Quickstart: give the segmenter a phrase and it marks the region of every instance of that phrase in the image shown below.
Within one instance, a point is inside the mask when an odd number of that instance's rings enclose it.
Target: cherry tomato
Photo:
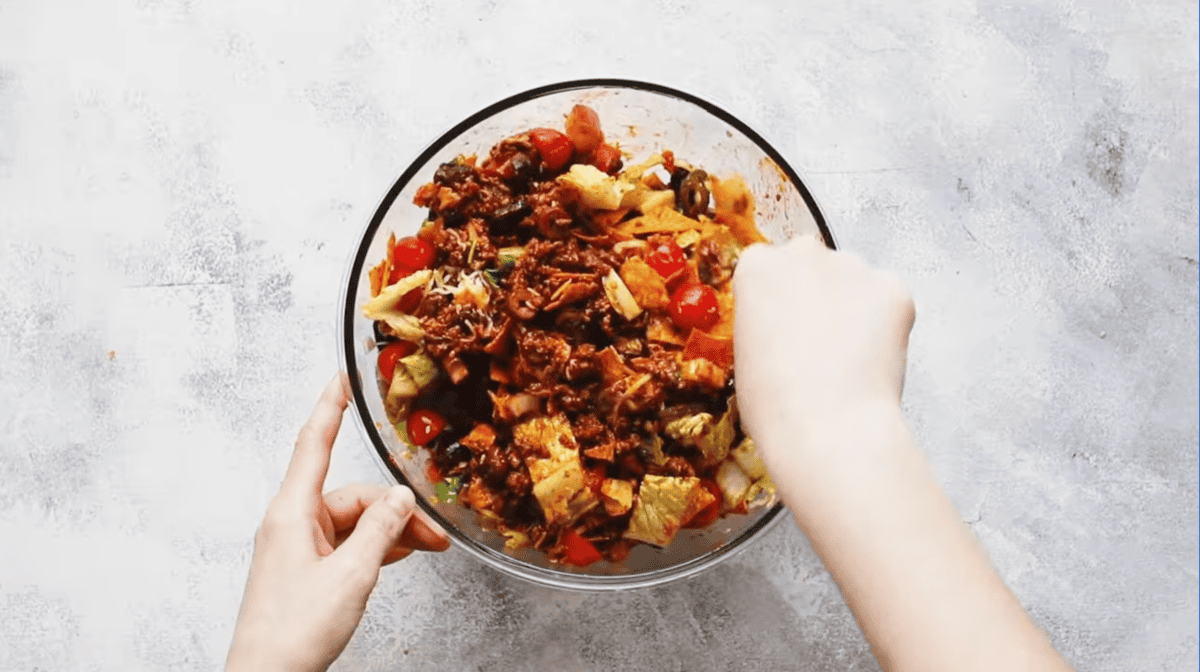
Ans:
[[[619,150],[607,144],[603,144],[596,149],[592,155],[591,165],[608,174],[612,174],[619,170],[622,164],[622,157]]]
[[[530,139],[541,156],[545,167],[550,171],[557,171],[566,165],[572,157],[574,148],[569,138],[564,134],[556,130],[544,128],[538,128],[529,132]]]
[[[435,254],[433,247],[427,242],[418,238],[410,236],[400,239],[394,247],[392,262],[394,267],[401,267],[409,271],[403,275],[411,274],[411,272],[428,268],[433,265]]]
[[[718,484],[713,481],[707,480],[702,480],[700,485],[716,498],[714,502],[698,512],[688,521],[684,525],[684,527],[696,529],[708,527],[711,524],[720,516],[723,494]]]
[[[393,265],[390,271],[387,284],[390,285],[397,283],[402,278],[412,274],[413,270],[401,266]]]
[[[407,421],[407,431],[410,442],[417,446],[424,446],[438,436],[444,429],[446,425],[445,419],[438,412],[428,409],[415,409],[409,415]]]
[[[646,258],[647,263],[665,279],[669,278],[686,266],[686,259],[683,251],[674,241],[669,239],[652,247]]]
[[[685,285],[676,291],[672,297],[669,312],[674,322],[680,327],[685,329],[692,328],[707,330],[716,324],[719,319],[719,308],[715,291],[707,285],[697,283]]]
[[[565,126],[566,132],[577,151],[583,154],[589,153],[601,146],[604,141],[604,135],[600,127],[599,117],[595,111],[585,105],[575,105],[567,117]]]
[[[586,566],[602,559],[601,555],[592,543],[580,535],[572,529],[568,529],[563,532],[561,540],[565,549],[564,561],[569,564],[580,566]]]
[[[419,287],[406,293],[397,304],[397,308],[404,313],[411,314],[416,310],[424,296],[423,290]]]
[[[389,344],[382,349],[378,357],[378,365],[380,373],[384,379],[390,384],[394,374],[395,367],[399,359],[406,357],[412,354],[417,350],[417,346],[413,343],[405,341],[400,341]]]

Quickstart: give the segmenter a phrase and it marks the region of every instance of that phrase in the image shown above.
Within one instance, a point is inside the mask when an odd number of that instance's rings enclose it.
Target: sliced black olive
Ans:
[[[521,220],[532,212],[531,206],[522,198],[497,209],[492,213],[489,230],[494,235],[505,235],[513,233]]]
[[[695,170],[688,174],[681,184],[677,193],[677,204],[681,212],[686,216],[694,218],[706,212],[708,208],[709,192],[706,185],[708,175],[702,170]]]
[[[678,194],[681,186],[685,178],[688,176],[689,172],[687,169],[680,167],[676,167],[671,173],[669,185],[670,189],[675,193]]]
[[[443,452],[447,463],[451,465],[456,465],[462,462],[470,460],[473,456],[473,452],[467,447],[457,441],[451,443],[443,449]]]
[[[440,165],[435,172],[434,179],[434,183],[450,186],[464,181],[475,174],[475,168],[467,164],[454,162],[448,162]]]
[[[466,222],[467,218],[464,214],[457,210],[448,210],[441,213],[445,227],[454,228],[460,226]]]

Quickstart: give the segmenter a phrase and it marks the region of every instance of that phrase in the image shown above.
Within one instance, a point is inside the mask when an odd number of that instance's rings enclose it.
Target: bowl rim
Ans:
[[[828,247],[836,249],[835,242],[817,202],[797,172],[765,138],[747,124],[720,107],[695,95],[662,84],[619,78],[588,78],[546,84],[506,97],[475,112],[441,134],[424,148],[408,165],[381,200],[351,251],[342,284],[338,326],[338,349],[341,368],[346,375],[352,394],[351,408],[358,428],[372,448],[371,452],[384,475],[403,485],[413,487],[394,461],[378,430],[370,420],[362,384],[350,363],[356,360],[354,342],[355,301],[350,287],[361,277],[370,243],[399,194],[432,157],[454,139],[480,122],[502,111],[544,96],[580,89],[608,88],[640,90],[679,99],[697,106],[740,131],[770,158],[799,192]],[[743,542],[723,546],[682,563],[636,575],[591,575],[563,572],[531,565],[484,545],[459,531],[451,523],[443,525],[450,537],[486,566],[538,585],[585,593],[620,591],[651,587],[693,576],[744,550],[752,539],[762,535],[786,516],[782,503],[778,502],[757,521],[738,536]],[[432,505],[418,495],[415,502],[435,520],[444,520]]]

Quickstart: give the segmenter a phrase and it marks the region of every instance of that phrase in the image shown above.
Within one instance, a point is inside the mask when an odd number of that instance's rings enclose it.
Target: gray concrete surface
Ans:
[[[296,430],[336,365],[334,312],[343,268],[356,235],[390,182],[426,142],[470,111],[529,86],[590,75],[658,80],[712,99],[756,125],[807,176],[842,245],[902,274],[919,303],[905,406],[917,433],[952,497],[1028,610],[1080,670],[1185,670],[1197,668],[1197,124],[1197,5],[1183,1],[765,3],[623,2],[540,7],[534,2],[225,2],[0,0],[0,626],[1,670],[212,670],[222,665],[248,564],[252,533],[283,472]],[[688,582],[638,594],[580,596],[527,587],[483,569],[462,552],[414,558],[385,572],[360,629],[336,669],[854,670],[878,668],[836,588],[799,531],[785,524],[736,561]],[[355,431],[342,431],[328,483],[383,480]]]

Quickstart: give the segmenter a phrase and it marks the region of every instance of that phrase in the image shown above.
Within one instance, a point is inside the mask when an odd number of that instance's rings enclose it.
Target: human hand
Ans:
[[[869,269],[859,257],[829,250],[814,239],[798,239],[780,247],[754,246],[742,253],[735,274],[735,362],[739,411],[746,430],[753,437],[782,498],[836,582],[884,670],[1070,670],[987,562],[987,557],[940,486],[904,420],[899,404],[909,335],[915,316],[913,301],[894,275]]]
[[[309,419],[299,433],[294,453],[279,493],[270,504],[255,539],[255,548],[243,601],[227,661],[226,670],[325,670],[345,647],[363,615],[370,592],[374,588],[381,566],[408,556],[414,550],[443,551],[449,547],[449,539],[440,528],[415,507],[414,495],[408,487],[356,484],[322,495],[331,450],[348,400],[344,385],[336,377],[326,388]]]
[[[909,333],[915,317],[913,302],[895,275],[870,269],[858,256],[833,251],[814,238],[802,237],[781,246],[753,245],[741,255],[734,277],[735,306],[735,362],[740,414],[749,434],[757,441],[769,468],[777,459],[772,454],[795,445],[796,437],[822,431],[840,418],[850,420],[867,408],[899,407]]]

